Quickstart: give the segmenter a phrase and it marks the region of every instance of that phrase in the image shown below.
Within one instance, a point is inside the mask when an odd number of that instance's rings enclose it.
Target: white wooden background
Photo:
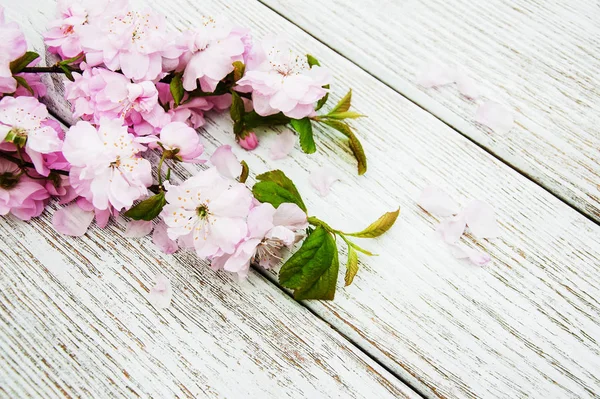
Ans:
[[[547,397],[598,397],[600,390],[600,228],[597,223],[598,147],[598,114],[593,112],[597,95],[597,26],[584,24],[598,12],[592,6],[519,1],[478,6],[424,0],[417,2],[322,1],[260,2],[240,0],[202,2],[152,0],[145,3],[167,15],[172,29],[193,25],[201,14],[224,15],[252,29],[258,38],[272,32],[286,32],[297,50],[312,53],[335,72],[334,101],[352,86],[356,110],[370,117],[354,123],[370,160],[369,173],[359,178],[349,154],[339,138],[329,131],[319,131],[319,153],[309,157],[296,149],[290,158],[275,163],[267,157],[271,136],[263,136],[256,152],[237,151],[255,174],[277,167],[294,177],[310,211],[343,229],[362,227],[384,211],[402,206],[401,218],[387,236],[364,244],[381,256],[363,260],[353,286],[339,289],[335,302],[294,302],[276,284],[275,274],[253,274],[242,284],[222,273],[213,273],[190,255],[163,256],[146,237],[138,241],[122,239],[122,221],[105,230],[93,229],[81,240],[57,236],[49,223],[51,211],[30,225],[6,218],[0,222],[2,267],[0,310],[0,393],[8,397],[100,396],[329,397]],[[476,197],[494,205],[503,232],[499,240],[479,241],[468,235],[466,241],[489,252],[494,261],[482,269],[454,259],[432,236],[437,220],[414,203],[422,187],[432,183],[440,185],[462,203]],[[516,108],[517,128],[502,138],[472,123],[476,106],[461,99],[454,89],[425,90],[413,84],[419,65],[434,56],[470,67],[490,98],[502,100]],[[31,46],[43,52],[40,34],[53,12],[53,1],[2,1],[9,18],[21,23]],[[174,303],[167,311],[157,311],[144,299],[153,274],[160,270],[175,281]],[[323,199],[308,186],[308,172],[325,163],[342,170],[343,180]],[[209,152],[220,143],[233,144],[227,116],[216,116],[202,129]],[[57,84],[46,99],[52,111],[71,124]],[[527,26],[555,36],[528,37],[513,26]],[[565,42],[573,47],[557,53],[543,48]],[[574,69],[575,84],[564,76],[566,66]],[[489,55],[482,50],[512,48]],[[514,8],[528,11],[515,18]],[[472,141],[489,149],[499,160]],[[536,184],[517,170],[542,183]]]

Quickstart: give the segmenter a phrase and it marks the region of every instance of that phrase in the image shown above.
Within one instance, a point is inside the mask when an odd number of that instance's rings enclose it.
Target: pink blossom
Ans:
[[[253,132],[247,132],[243,138],[239,138],[238,141],[239,145],[246,150],[250,151],[255,149],[258,145],[258,139],[255,133]]]
[[[83,197],[78,197],[76,203],[80,208],[86,211],[94,213],[97,226],[101,228],[105,228],[107,226],[111,216],[117,217],[120,213],[111,206],[106,209],[101,210],[97,208],[89,201]]]
[[[283,203],[276,210],[271,204],[263,203],[253,208],[248,215],[248,236],[237,247],[233,254],[223,254],[214,258],[212,262],[213,269],[222,268],[227,271],[238,273],[239,277],[246,277],[251,263],[255,259],[263,268],[269,268],[282,259],[282,249],[291,247],[298,240],[298,232],[308,227],[306,213],[300,209],[297,205],[289,203]]]
[[[322,166],[311,172],[309,179],[310,183],[314,189],[318,192],[320,196],[324,197],[328,195],[334,182],[340,180],[338,172],[334,169],[328,166]]]
[[[92,203],[94,207],[100,210],[110,210],[111,206],[118,211],[132,206],[133,202],[148,194],[147,187],[152,184],[152,175],[150,162],[139,157],[139,153],[145,150],[144,146],[134,141],[135,137],[127,132],[127,127],[122,125],[122,120],[101,119],[98,128],[83,120],[70,128],[66,135],[63,150],[64,156],[72,165],[70,175],[72,185],[78,193]]]
[[[4,8],[0,6],[0,93],[13,93],[17,88],[17,83],[12,74],[10,67],[10,63],[24,55],[27,50],[27,44],[23,33],[15,22],[6,22],[4,15]]]
[[[45,164],[42,154],[49,154],[61,150],[62,142],[54,125],[47,123],[48,112],[45,106],[33,97],[5,97],[0,102],[0,142],[13,143],[8,145],[8,149],[16,150],[16,146],[24,149],[34,165],[37,172],[47,177],[50,171]],[[3,148],[7,147],[6,143]]]
[[[192,242],[198,256],[202,258],[212,257],[219,253],[234,253],[237,244],[247,235],[247,228],[245,219],[249,212],[252,201],[252,194],[244,184],[236,183],[221,176],[214,167],[195,175],[178,186],[169,186],[166,195],[167,204],[162,211],[161,216],[168,227],[167,231],[170,239],[175,240],[182,237]]]
[[[242,169],[241,163],[233,153],[230,145],[223,145],[218,147],[210,158],[210,162],[214,165],[219,173],[224,177],[230,179],[235,179],[240,176]]]
[[[466,227],[466,223],[465,218],[463,214],[459,214],[457,215],[442,221],[437,227],[436,230],[444,241],[449,244],[454,244],[460,239],[463,234]]]
[[[167,227],[165,223],[161,220],[155,228],[152,237],[153,242],[163,253],[168,254],[172,254],[178,251],[179,247],[178,243],[174,240],[170,239],[167,233]]]
[[[60,209],[54,214],[52,221],[54,227],[59,233],[70,236],[77,236],[75,237],[83,236],[87,231],[94,218],[94,212],[85,210],[81,208],[76,204],[72,204],[68,206]]]
[[[184,123],[180,122],[171,122],[162,129],[160,135],[160,143],[164,150],[166,150],[172,153],[174,158],[184,162],[196,163],[200,163],[205,161],[198,159],[203,152],[203,146],[200,141],[199,135],[195,130]]]
[[[105,65],[109,69],[113,71],[121,70],[124,75],[136,82],[156,79],[162,72],[162,54],[167,38],[164,16],[147,9],[141,12],[133,11],[126,8],[113,15],[109,15],[92,24],[81,25],[78,30],[81,45],[86,56],[86,62],[91,66]]]
[[[124,235],[125,237],[140,238],[146,236],[152,232],[154,226],[151,221],[146,221],[142,220],[138,221],[136,220],[132,220],[127,223],[126,228]]]
[[[148,297],[148,301],[158,308],[166,308],[170,306],[172,299],[172,289],[170,281],[168,278],[161,274],[157,274],[154,278],[155,284],[150,290]]]
[[[299,119],[314,114],[315,103],[328,92],[323,86],[331,83],[331,74],[324,68],[317,66],[309,67],[305,56],[297,55],[291,51],[287,42],[280,39],[268,39],[254,47],[254,52],[247,63],[244,77],[238,81],[238,90],[242,92],[252,92],[252,97],[254,109],[259,115],[266,116],[282,112],[290,118]]]
[[[70,181],[68,176],[62,175],[56,175],[56,180],[50,179],[46,180],[45,187],[51,196],[60,198],[60,204],[66,204],[72,201],[78,197],[78,195],[74,188],[70,185]]]
[[[203,17],[197,29],[185,32],[181,38],[181,45],[184,50],[180,60],[180,65],[185,65],[183,77],[183,87],[188,91],[192,91],[197,88],[199,82],[201,90],[205,92],[213,92],[220,81],[233,71],[233,61],[244,61],[244,56],[247,49],[248,31],[244,29],[235,27],[226,21],[217,21],[209,17]]]
[[[6,215],[10,213],[23,220],[28,220],[41,214],[49,197],[48,191],[44,188],[43,181],[30,178],[26,175],[22,174],[18,166],[10,161],[0,158],[0,215]]]

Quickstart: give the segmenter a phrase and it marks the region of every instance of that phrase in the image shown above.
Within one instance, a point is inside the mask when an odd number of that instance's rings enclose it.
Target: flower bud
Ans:
[[[249,151],[254,150],[258,145],[258,139],[254,132],[248,132],[243,138],[239,138],[238,141],[239,145],[243,148]]]

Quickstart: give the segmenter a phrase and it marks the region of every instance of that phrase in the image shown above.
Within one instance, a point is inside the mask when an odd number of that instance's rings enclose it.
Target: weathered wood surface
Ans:
[[[552,195],[480,149],[435,118],[258,3],[232,0],[208,2],[201,11],[193,3],[152,1],[151,6],[167,15],[172,28],[191,26],[202,12],[214,15],[224,13],[237,22],[251,27],[259,38],[271,32],[286,32],[297,49],[311,52],[336,72],[335,99],[349,87],[355,88],[355,107],[370,118],[355,123],[370,159],[370,169],[365,177],[357,177],[350,155],[332,155],[341,152],[340,138],[328,131],[319,132],[319,154],[304,156],[296,149],[292,157],[275,163],[267,157],[271,137],[264,137],[258,150],[244,156],[253,172],[259,173],[277,166],[296,180],[310,211],[342,229],[363,227],[385,210],[402,205],[402,214],[398,224],[388,235],[375,242],[364,244],[381,256],[361,261],[361,269],[352,287],[341,289],[334,303],[308,302],[303,303],[400,377],[429,397],[594,397],[600,390],[600,349],[596,337],[600,336],[600,306],[597,299],[600,288],[600,228]],[[502,229],[502,238],[477,244],[493,256],[493,264],[481,269],[456,260],[432,237],[436,219],[414,205],[420,189],[432,182],[442,186],[463,203],[472,198],[484,199],[495,206]],[[32,45],[47,19],[51,4],[27,5],[29,0],[10,5],[8,15],[26,27]],[[341,169],[344,178],[327,198],[321,198],[307,185],[308,172],[325,163]],[[233,143],[226,118],[213,118],[203,130],[212,149],[219,143]],[[56,112],[66,116],[68,110],[56,108]],[[175,274],[179,264],[169,265]],[[193,306],[193,297],[184,305]]]
[[[426,0],[408,1],[354,0],[350,2],[339,0],[260,0],[413,101],[596,220],[600,221],[600,76],[599,6],[595,1],[551,1],[517,0],[460,1]],[[496,100],[514,109],[516,124],[512,131],[503,137],[474,122],[477,105],[459,94],[455,85],[434,89],[426,89],[416,84],[416,75],[431,61],[462,66],[479,85],[484,98]]]

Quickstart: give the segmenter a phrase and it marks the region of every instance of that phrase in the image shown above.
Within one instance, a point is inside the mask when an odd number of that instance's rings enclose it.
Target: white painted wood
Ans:
[[[308,157],[296,149],[290,158],[273,163],[266,155],[273,136],[261,136],[261,147],[251,154],[237,149],[256,174],[275,167],[282,169],[295,180],[311,212],[329,221],[333,226],[348,230],[364,227],[383,211],[402,205],[402,213],[397,226],[381,239],[361,243],[380,255],[371,259],[361,258],[360,269],[353,286],[340,290],[335,302],[307,302],[303,303],[367,352],[429,397],[561,397],[595,397],[600,390],[600,350],[597,340],[600,335],[600,227],[506,165],[499,162],[435,118],[255,1],[232,0],[207,2],[201,11],[215,15],[222,11],[232,19],[253,29],[258,38],[270,32],[287,32],[296,48],[309,51],[335,71],[334,101],[350,87],[355,88],[355,108],[370,117],[354,123],[365,146],[370,162],[368,175],[358,178],[350,156],[336,134],[319,129],[319,153]],[[421,188],[432,182],[443,187],[464,204],[470,198],[480,198],[495,205],[502,230],[501,239],[478,242],[468,235],[465,242],[476,243],[494,257],[491,265],[481,269],[454,259],[432,236],[436,220],[414,204]],[[8,15],[23,24],[34,45],[52,6],[45,3],[32,6],[33,0],[25,0],[10,6]],[[192,26],[200,12],[196,3],[181,1],[163,2],[156,0],[148,4],[167,15],[172,27]],[[325,163],[341,169],[343,177],[327,198],[320,198],[308,185],[308,172]],[[211,118],[203,130],[210,150],[218,143],[234,143],[226,118]],[[117,251],[98,251],[98,256],[126,256]],[[245,292],[243,287],[228,284],[227,289]],[[180,306],[195,306],[194,297]],[[175,274],[180,265],[169,264]],[[199,288],[202,296],[208,288]]]
[[[600,8],[596,1],[580,1],[490,0],[484,1],[398,0],[260,0],[413,101],[596,220],[600,221],[600,76],[600,24]],[[462,66],[479,85],[484,98],[499,101],[514,109],[516,124],[511,132],[503,137],[474,122],[477,104],[459,95],[455,85],[434,89],[426,89],[416,84],[416,76],[431,61]]]

